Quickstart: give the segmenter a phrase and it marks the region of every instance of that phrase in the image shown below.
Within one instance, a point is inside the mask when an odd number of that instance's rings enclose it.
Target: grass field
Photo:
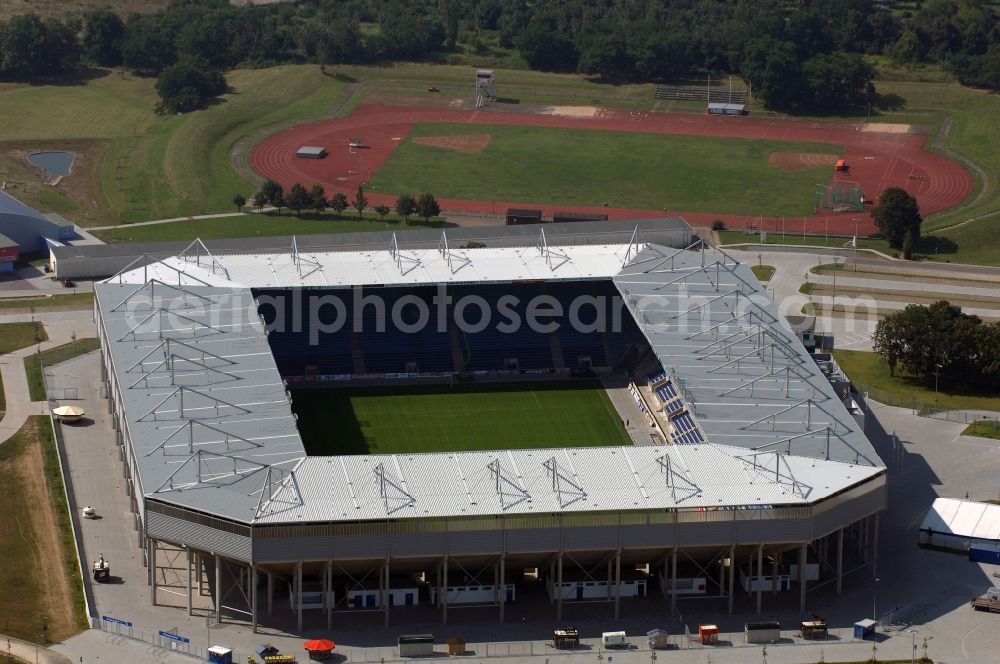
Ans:
[[[82,293],[69,293],[46,296],[18,298],[6,298],[0,299],[0,311],[8,313],[15,311],[28,311],[32,309],[78,309],[89,308],[93,302],[93,292],[84,292]]]
[[[815,182],[828,175],[828,166],[793,172],[782,171],[767,162],[770,152],[829,152],[831,147],[808,143],[580,130],[559,128],[477,125],[474,132],[491,134],[490,143],[479,153],[464,153],[415,143],[417,137],[470,134],[469,124],[417,124],[373,177],[372,187],[380,191],[432,191],[439,197],[481,199],[487,191],[490,198],[581,205],[660,209],[669,204],[673,209],[738,214],[758,214],[763,208],[774,214],[800,215],[813,213]]]
[[[907,376],[890,376],[885,360],[874,353],[859,351],[834,350],[833,354],[837,362],[856,387],[869,391],[871,398],[884,404],[924,411],[930,408],[949,410],[959,410],[963,409],[1000,411],[1000,394],[979,393],[963,388],[959,389],[944,382],[940,383],[936,395],[933,386]]]
[[[0,633],[43,644],[58,642],[87,628],[82,587],[73,541],[73,537],[51,425],[47,416],[32,416],[15,435],[0,446],[0,472],[4,476],[5,504],[0,513],[0,565],[9,570],[20,570],[5,580],[6,601],[0,603]]]
[[[253,214],[216,219],[175,222],[144,226],[124,225],[113,230],[96,231],[95,235],[107,243],[134,242],[174,241],[236,237],[294,235],[412,230],[440,227],[442,222],[433,220],[426,224],[419,218],[411,218],[408,224],[404,224],[400,219],[390,216],[383,221],[375,215],[366,214],[361,220],[347,212],[341,219],[330,213],[318,215],[304,212],[300,217],[289,214],[278,215],[273,213]]]
[[[58,346],[39,353],[31,354],[23,359],[30,395],[32,401],[46,401],[46,395],[42,372],[44,367],[60,363],[96,349],[100,347],[100,341],[95,338],[83,338],[71,343]]]
[[[38,321],[30,322],[4,323],[0,325],[0,355],[18,350],[48,339],[47,334],[42,323]]]
[[[299,415],[299,428],[310,455],[425,452],[632,444],[621,424],[621,420],[600,383],[593,380],[536,384],[512,383],[436,386],[296,391],[293,396],[294,411]]]
[[[98,212],[88,226],[232,210],[231,200],[237,192],[249,197],[253,188],[230,164],[230,153],[236,141],[262,127],[288,121],[301,121],[327,115],[346,89],[348,84],[322,74],[316,66],[292,65],[264,69],[238,70],[226,74],[231,91],[208,109],[182,115],[156,116],[155,80],[112,71],[91,70],[92,77],[62,85],[0,85],[0,113],[5,119],[2,140],[28,147],[39,140],[100,139],[110,142],[98,169]],[[49,200],[49,207],[71,209],[75,203]],[[9,172],[10,177],[30,178],[23,169]]]
[[[986,438],[1000,440],[1000,421],[981,421],[971,424],[962,431],[962,435],[976,436]]]

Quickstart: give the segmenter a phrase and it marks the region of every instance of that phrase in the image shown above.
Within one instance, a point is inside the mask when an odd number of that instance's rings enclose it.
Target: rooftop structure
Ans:
[[[611,245],[550,245],[542,231],[533,247],[458,249],[442,233],[437,249],[402,250],[391,236],[388,248],[376,251],[300,251],[294,241],[287,252],[214,254],[198,241],[174,257],[143,264],[95,287],[103,348],[110,357],[112,390],[127,425],[144,499],[175,505],[250,525],[569,512],[619,512],[673,509],[760,509],[811,505],[884,474],[882,462],[746,266],[715,249],[672,249],[642,242],[636,230],[631,242]],[[348,287],[608,278],[618,288],[681,399],[688,422],[701,433],[689,443],[657,447],[622,447],[307,458],[250,287]]]

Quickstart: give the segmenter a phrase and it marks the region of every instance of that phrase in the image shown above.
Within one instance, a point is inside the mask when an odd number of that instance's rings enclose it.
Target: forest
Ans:
[[[738,74],[751,85],[754,96],[773,109],[788,111],[832,111],[860,107],[870,99],[875,72],[871,56],[885,57],[898,66],[940,65],[964,85],[1000,89],[1000,19],[984,0],[918,0],[910,11],[894,9],[891,2],[861,0],[549,0],[541,4],[526,0],[312,0],[255,6],[233,6],[224,0],[175,0],[165,9],[153,13],[122,16],[105,9],[91,11],[78,20],[42,19],[32,14],[16,15],[0,25],[0,76],[8,80],[36,80],[57,76],[81,66],[121,66],[140,75],[156,76],[180,63],[170,74],[176,79],[178,71],[223,72],[231,69],[310,61],[327,67],[341,63],[376,63],[405,60],[438,62],[455,50],[460,39],[479,47],[488,41],[516,52],[531,70],[584,73],[613,83],[637,80],[669,83],[703,79],[707,75]],[[194,86],[212,95],[217,78]]]

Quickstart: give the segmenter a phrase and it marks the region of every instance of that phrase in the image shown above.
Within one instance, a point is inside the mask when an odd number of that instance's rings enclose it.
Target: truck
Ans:
[[[1000,588],[994,587],[990,587],[988,591],[979,596],[971,600],[971,605],[974,610],[996,611],[1000,611]]]

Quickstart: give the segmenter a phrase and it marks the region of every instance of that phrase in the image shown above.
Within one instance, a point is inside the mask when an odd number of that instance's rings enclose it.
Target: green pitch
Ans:
[[[572,205],[600,206],[606,201],[610,207],[756,215],[813,215],[815,184],[830,179],[831,166],[821,166],[793,172],[778,169],[767,161],[771,152],[826,153],[843,151],[835,145],[800,142],[581,130],[558,128],[429,123],[416,125],[373,177],[371,189],[381,192],[431,192],[439,198],[486,199]],[[416,137],[490,133],[490,141],[482,151],[468,154],[413,142]]]
[[[632,444],[602,385],[594,380],[535,384],[513,383],[359,389],[305,390],[294,392],[293,407],[299,418],[299,427],[309,455],[317,455],[427,452]]]

